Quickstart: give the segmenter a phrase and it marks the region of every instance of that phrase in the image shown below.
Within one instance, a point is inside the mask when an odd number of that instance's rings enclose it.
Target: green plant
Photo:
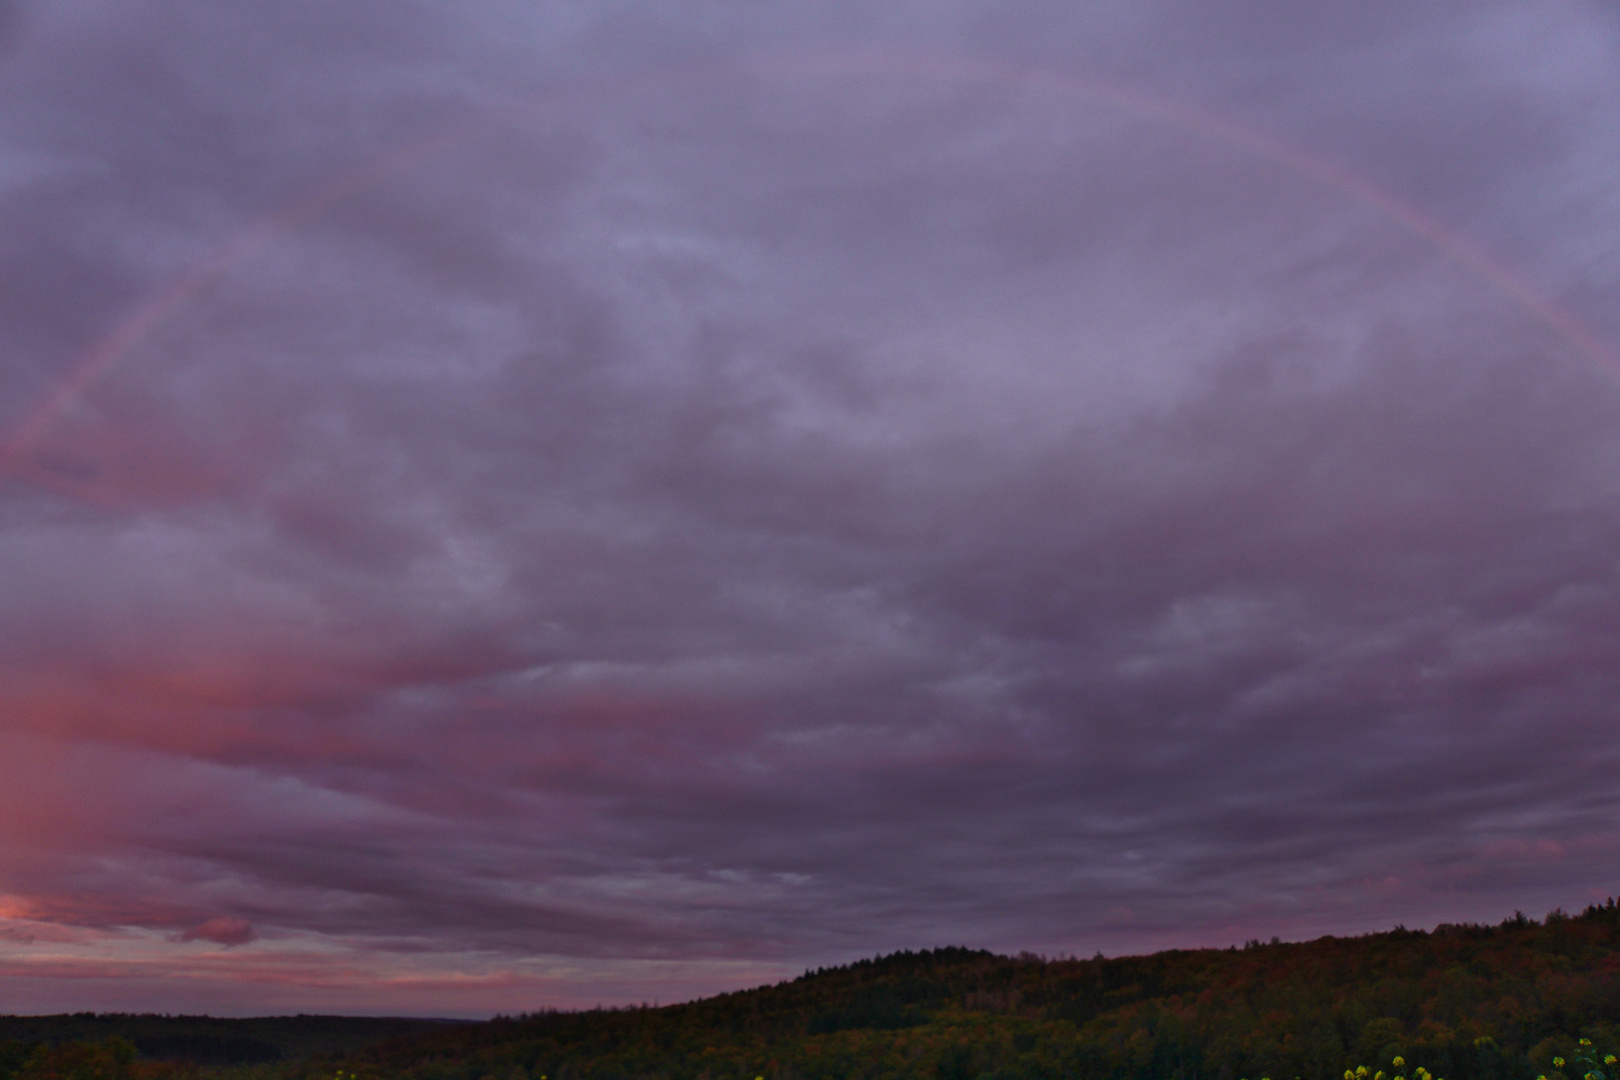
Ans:
[[[1591,1039],[1581,1038],[1574,1054],[1575,1067],[1569,1071],[1581,1080],[1611,1080],[1620,1061],[1614,1054],[1603,1055],[1600,1059]],[[1543,1073],[1537,1080],[1573,1080],[1565,1071],[1568,1062],[1562,1057],[1553,1057],[1555,1070],[1551,1077]]]
[[[1343,1080],[1382,1080],[1409,1080],[1404,1073],[1406,1065],[1405,1058],[1397,1055],[1391,1060],[1391,1067],[1396,1073],[1390,1078],[1382,1069],[1374,1072],[1364,1065],[1358,1066],[1353,1070],[1346,1069]],[[1418,1066],[1412,1070],[1410,1080],[1439,1080],[1424,1067]]]

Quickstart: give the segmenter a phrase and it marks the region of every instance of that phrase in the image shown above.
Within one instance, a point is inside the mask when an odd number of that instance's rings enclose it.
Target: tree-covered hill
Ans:
[[[1050,961],[953,949],[897,954],[806,975],[791,982],[664,1008],[538,1014],[459,1028],[376,1047],[349,1058],[354,1072],[421,1080],[575,1080],[637,1077],[794,1080],[921,1077],[939,1079],[1093,1076],[1101,1080],[1234,1080],[1263,1077],[1337,1080],[1358,1064],[1388,1071],[1395,1056],[1447,1080],[1533,1080],[1588,1036],[1601,1047],[1620,1044],[1620,912],[1612,901],[1571,918],[1557,911],[1541,922],[1517,916],[1497,926],[1450,926],[1290,944],[1252,942],[1242,949],[1175,951],[1130,958]]]

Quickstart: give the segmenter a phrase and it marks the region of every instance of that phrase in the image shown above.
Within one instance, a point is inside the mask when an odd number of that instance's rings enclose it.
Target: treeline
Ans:
[[[1394,1075],[1422,1067],[1444,1080],[1534,1080],[1587,1037],[1602,1047],[1620,1045],[1620,913],[1613,900],[1572,917],[1556,911],[1540,922],[1518,915],[1496,926],[1453,925],[1293,944],[1252,942],[1242,949],[1173,951],[1141,957],[1052,961],[954,949],[898,954],[803,976],[791,982],[666,1008],[542,1014],[495,1021],[365,1050],[348,1060],[359,1075],[430,1080],[857,1080],[1011,1080],[1070,1077],[1110,1080],[1337,1080],[1359,1064]]]
[[[146,1014],[79,1013],[48,1016],[0,1016],[0,1080],[125,1080],[146,1076],[161,1077],[211,1067],[296,1063],[317,1058],[334,1058],[382,1041],[442,1029],[448,1022],[418,1019],[322,1016],[307,1015],[237,1019]]]
[[[1525,1080],[1558,1075],[1555,1058],[1574,1059],[1580,1038],[1620,1053],[1620,911],[1613,900],[1572,917],[1556,911],[1540,922],[1518,915],[1495,926],[1459,925],[1285,944],[1251,942],[1242,949],[1173,951],[1140,957],[1048,960],[1027,953],[1013,958],[957,948],[901,953],[807,974],[797,980],[674,1006],[533,1014],[441,1028],[331,1058],[255,1066],[253,1080],[394,1080],[1088,1080],[1337,1080],[1360,1064],[1394,1078],[1424,1069],[1443,1080]],[[0,1063],[0,1080],[166,1080],[184,1069],[134,1058],[119,1075]]]

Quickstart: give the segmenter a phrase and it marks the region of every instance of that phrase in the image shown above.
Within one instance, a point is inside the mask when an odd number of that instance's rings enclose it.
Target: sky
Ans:
[[[951,945],[1088,957],[1538,915],[1620,893],[1620,7],[1600,1],[950,0],[867,2],[9,0],[0,4],[0,1012],[124,1011],[465,1016],[696,997],[895,950]]]

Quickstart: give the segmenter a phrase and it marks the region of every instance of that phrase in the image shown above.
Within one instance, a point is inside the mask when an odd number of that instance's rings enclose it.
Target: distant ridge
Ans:
[[[237,1019],[199,1016],[83,1012],[42,1016],[0,1016],[0,1044],[11,1044],[10,1054],[0,1053],[0,1076],[6,1075],[4,1061],[17,1058],[25,1046],[123,1038],[144,1058],[214,1066],[262,1064],[350,1053],[376,1043],[437,1030],[452,1022],[424,1019],[304,1015]]]

